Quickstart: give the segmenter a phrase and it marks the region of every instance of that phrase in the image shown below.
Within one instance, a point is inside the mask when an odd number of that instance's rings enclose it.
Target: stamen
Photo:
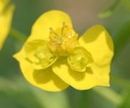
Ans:
[[[58,36],[60,35],[56,33],[53,29],[54,28],[50,28],[50,32],[56,35],[57,36]]]
[[[66,26],[64,21],[63,24],[61,31],[61,35],[63,35],[64,30]]]

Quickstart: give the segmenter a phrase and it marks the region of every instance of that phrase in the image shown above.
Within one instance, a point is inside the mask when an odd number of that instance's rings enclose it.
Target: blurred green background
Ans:
[[[130,52],[130,1],[128,0],[69,0],[11,0],[16,6],[15,12],[14,14],[12,26],[16,29],[23,33],[27,36],[30,34],[31,27],[36,19],[43,13],[50,10],[56,9],[64,11],[70,15],[72,19],[73,24],[76,31],[80,34],[84,33],[88,28],[96,24],[101,24],[105,26],[111,35],[114,41],[115,47],[115,55],[113,59],[111,73],[111,86],[108,90],[104,88],[100,89],[100,88],[81,91],[76,90],[70,87],[64,91],[56,93],[47,92],[34,87],[27,82],[24,78],[19,68],[17,61],[13,59],[12,55],[16,53],[17,49],[18,51],[22,44],[17,41],[17,40],[10,36],[8,37],[0,54],[0,108],[130,108],[130,56],[129,58]]]

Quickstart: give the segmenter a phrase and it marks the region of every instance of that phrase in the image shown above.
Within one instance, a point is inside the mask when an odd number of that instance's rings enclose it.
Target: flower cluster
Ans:
[[[9,0],[0,0],[0,51],[6,38],[10,29],[11,21],[12,21],[12,17],[14,9],[14,5],[13,4],[9,4]]]
[[[22,72],[25,78],[32,84],[44,90],[51,91],[60,91],[70,86],[76,89],[80,90],[84,90],[89,89],[95,86],[109,86],[109,76],[111,60],[113,56],[113,43],[111,38],[109,34],[104,27],[100,25],[96,25],[88,29],[83,35],[79,36],[73,28],[70,17],[66,13],[56,10],[51,11],[47,12],[40,16],[34,24],[30,35],[20,51],[13,56],[19,61]]]

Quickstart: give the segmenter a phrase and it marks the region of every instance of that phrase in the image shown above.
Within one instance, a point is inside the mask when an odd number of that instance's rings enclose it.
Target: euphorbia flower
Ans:
[[[79,36],[74,30],[71,21],[69,17],[66,13],[60,11],[54,10],[44,14],[39,17],[33,26],[31,33],[29,37],[25,43],[20,51],[13,56],[20,62],[20,67],[26,79],[32,84],[42,89],[49,91],[60,91],[70,86],[76,89],[81,90],[89,89],[95,86],[109,86],[109,79],[110,65],[113,54],[113,44],[112,40],[110,36],[103,26],[99,25],[94,26],[87,30],[83,35]]]
[[[12,20],[12,17],[14,9],[14,5],[13,4],[9,4],[9,0],[0,0],[0,51],[6,38],[9,32]]]

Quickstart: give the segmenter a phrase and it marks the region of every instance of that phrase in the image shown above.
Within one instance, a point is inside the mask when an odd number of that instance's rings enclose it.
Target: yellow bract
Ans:
[[[13,13],[14,9],[14,5],[12,4],[10,4],[8,5],[9,0],[0,0],[0,51],[6,38],[10,29],[12,18]]]
[[[109,78],[110,66],[111,60],[113,56],[113,43],[111,37],[103,26],[99,25],[94,26],[87,30],[84,34],[79,37],[77,33],[73,29],[71,21],[68,15],[61,11],[54,10],[47,12],[40,16],[34,24],[32,28],[32,32],[20,51],[13,56],[19,61],[21,70],[22,70],[23,74],[28,81],[32,84],[44,90],[51,91],[60,91],[70,86],[76,89],[81,90],[89,89],[95,86],[109,86]]]

